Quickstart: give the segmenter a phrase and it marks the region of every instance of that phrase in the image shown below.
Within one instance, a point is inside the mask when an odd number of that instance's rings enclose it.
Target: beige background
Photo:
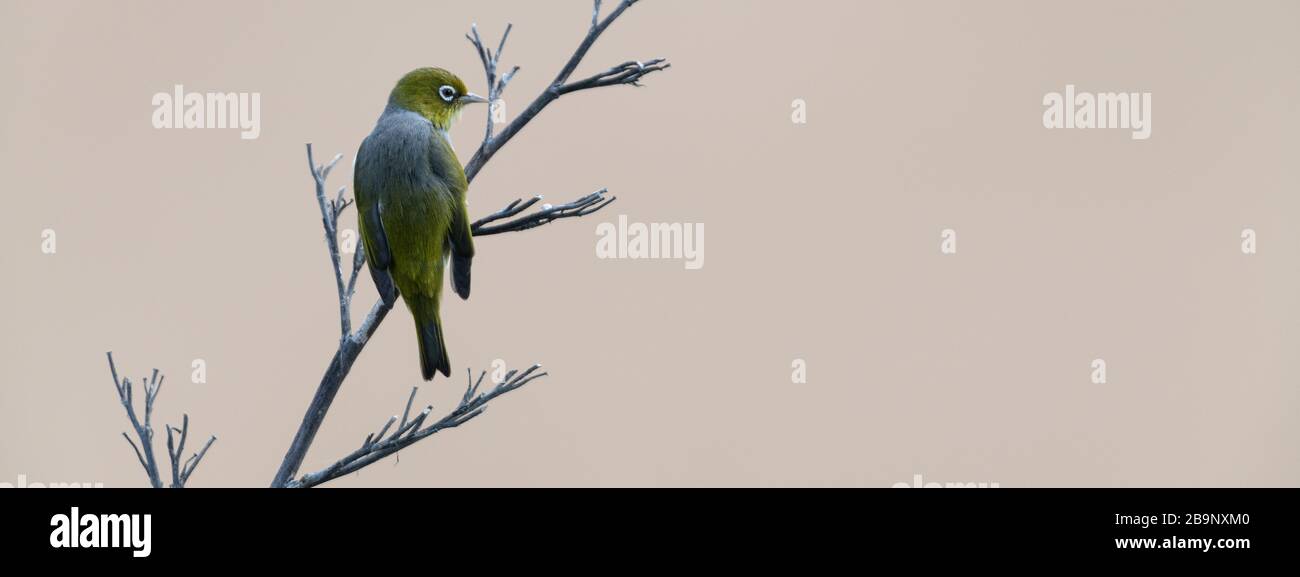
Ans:
[[[446,410],[462,391],[464,367],[543,362],[551,376],[503,398],[466,428],[445,432],[335,485],[885,486],[910,479],[999,482],[1002,486],[1294,486],[1299,484],[1300,248],[1297,153],[1300,4],[1293,2],[794,2],[646,0],[628,11],[591,52],[579,76],[632,58],[670,57],[674,66],[637,89],[613,88],[567,96],[552,106],[492,161],[470,189],[476,217],[529,193],[564,202],[606,185],[620,200],[595,217],[479,240],[471,301],[446,300],[444,315],[455,379],[423,387],[420,398]],[[19,2],[0,0],[0,177],[7,201],[0,215],[0,355],[0,478],[142,486],[144,477],[119,433],[128,426],[110,383],[103,352],[113,349],[123,370],[138,377],[156,365],[167,374],[156,417],[175,423],[188,410],[195,436],[219,435],[192,486],[268,484],[338,339],[336,301],[302,143],[314,142],[320,158],[356,151],[400,74],[421,65],[457,70],[475,91],[486,88],[477,59],[463,35],[474,20],[494,42],[507,20],[516,24],[504,60],[524,67],[506,95],[514,113],[556,73],[588,26],[589,2]],[[306,461],[313,470],[351,450],[401,406],[419,374],[410,315],[400,306],[362,354]],[[1049,131],[1041,128],[1042,96],[1068,83],[1093,91],[1151,91],[1155,110],[1152,139],[1133,142],[1125,130]],[[234,130],[155,130],[150,97],[179,83],[190,90],[261,92],[262,138],[243,142]],[[687,272],[679,261],[597,260],[594,229],[620,213],[637,222],[706,222],[705,268]],[[464,158],[482,134],[483,108],[466,114],[454,136]],[[1240,254],[1241,228],[1258,230],[1259,254]],[[939,232],[958,230],[959,254],[939,254]],[[1089,362],[1108,360],[1110,383],[1091,384]],[[208,361],[207,384],[187,380],[195,357]],[[789,121],[794,98],[808,101],[808,125]],[[794,358],[808,360],[808,383],[790,383]],[[57,231],[57,255],[39,251],[44,228]],[[357,308],[375,298],[366,277]],[[350,185],[350,162],[330,182]]]

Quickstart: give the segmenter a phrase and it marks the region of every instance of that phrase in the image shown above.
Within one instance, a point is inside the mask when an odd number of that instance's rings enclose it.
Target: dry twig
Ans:
[[[138,419],[133,400],[133,384],[129,378],[120,378],[111,351],[107,356],[116,391],[139,441],[139,445],[125,432],[121,433],[131,446],[154,488],[163,488],[164,484],[153,449],[152,415],[155,401],[161,389],[164,379],[157,369],[153,369],[152,374],[142,380],[145,397],[143,423]],[[191,475],[216,439],[215,435],[209,438],[202,449],[181,464],[189,429],[189,415],[184,413],[180,429],[166,424],[168,457],[171,465],[171,488],[183,488]],[[173,434],[179,435],[179,443]]]

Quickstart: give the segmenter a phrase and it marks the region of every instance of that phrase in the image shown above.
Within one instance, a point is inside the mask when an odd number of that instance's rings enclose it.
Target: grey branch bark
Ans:
[[[341,340],[272,483],[272,487],[310,487],[357,470],[442,429],[454,427],[482,413],[486,402],[545,374],[530,374],[514,387],[499,386],[487,395],[467,395],[461,407],[433,425],[420,429],[426,413],[407,423],[405,413],[402,424],[385,440],[386,429],[368,439],[364,454],[355,453],[325,470],[294,480],[330,406],[361,351],[393,306],[378,299],[355,332],[351,328],[351,299],[354,293],[357,275],[364,263],[363,249],[358,245],[346,282],[338,245],[337,218],[350,203],[341,187],[335,199],[327,199],[325,181],[341,154],[323,166],[316,166],[310,144],[306,147],[339,298]],[[464,168],[467,180],[472,181],[489,159],[543,109],[562,95],[581,90],[619,84],[636,85],[643,76],[669,67],[663,59],[619,65],[594,76],[571,84],[567,82],[596,40],[635,0],[621,0],[606,18],[600,19],[601,1],[595,0],[590,30],[554,80],[521,114],[495,136],[492,116],[489,112],[484,141]],[[482,236],[525,230],[565,218],[581,217],[601,209],[616,200],[603,189],[558,207],[546,205],[534,213],[522,214],[542,199],[538,196],[526,201],[518,200],[473,224],[473,235]],[[488,83],[489,100],[496,102],[519,70],[518,66],[498,77],[499,60],[512,26],[508,25],[495,52],[485,47],[474,25],[468,37],[480,56]],[[474,400],[482,400],[464,413],[457,413]]]
[[[539,211],[517,218],[512,218],[531,207],[544,198],[540,194],[527,200],[517,199],[501,210],[484,217],[473,223],[472,228],[475,236],[484,236],[525,230],[546,224],[562,218],[581,217],[595,212],[612,203],[617,197],[605,197],[606,189],[602,189],[569,203],[556,206],[544,205]]]
[[[543,377],[546,373],[535,373],[541,366],[535,364],[521,373],[510,370],[501,383],[484,393],[477,392],[487,372],[485,370],[475,382],[471,372],[467,369],[468,382],[466,391],[457,407],[432,424],[422,426],[433,409],[432,405],[427,406],[414,419],[410,418],[411,406],[419,387],[413,388],[401,418],[401,423],[390,435],[384,437],[398,419],[396,415],[389,418],[378,432],[367,435],[360,448],[322,470],[307,474],[287,485],[292,488],[305,488],[312,487],[349,474],[399,451],[442,430],[456,427],[482,414],[491,400],[521,387],[535,379]]]
[[[491,114],[488,120],[488,128],[483,142],[465,166],[465,174],[471,181],[488,161],[527,124],[548,105],[565,94],[581,90],[623,84],[638,86],[640,79],[649,74],[669,68],[670,64],[663,57],[641,62],[629,62],[614,67],[592,77],[569,83],[570,78],[601,34],[638,0],[622,0],[604,19],[600,19],[601,0],[594,0],[590,28],[575,51],[555,78],[523,111],[498,134],[494,135]],[[477,32],[477,27],[472,27],[472,34],[469,38],[483,62],[489,83],[489,98],[494,102],[499,99],[507,84],[519,70],[516,66],[499,81],[495,81],[499,58],[511,28],[508,24],[495,54],[485,48]]]
[[[138,440],[139,445],[125,432],[121,433],[133,449],[152,486],[157,489],[165,487],[153,449],[152,415],[155,401],[161,389],[164,379],[157,369],[153,370],[151,376],[142,379],[145,396],[143,424],[138,418],[134,407],[133,384],[129,378],[120,378],[111,351],[107,356],[115,388]],[[179,461],[183,455],[189,431],[189,414],[184,414],[180,429],[166,424],[168,457],[171,465],[171,482],[169,486],[173,488],[183,488],[191,475],[215,440],[215,436],[210,437],[202,449],[193,455],[183,464]]]

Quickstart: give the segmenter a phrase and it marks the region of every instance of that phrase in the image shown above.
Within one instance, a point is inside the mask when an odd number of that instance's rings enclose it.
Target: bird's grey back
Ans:
[[[438,178],[431,163],[434,129],[430,121],[411,111],[389,106],[380,118],[371,134],[364,140],[358,151],[354,178],[356,187],[374,193],[384,191],[407,190],[427,191],[433,189]]]

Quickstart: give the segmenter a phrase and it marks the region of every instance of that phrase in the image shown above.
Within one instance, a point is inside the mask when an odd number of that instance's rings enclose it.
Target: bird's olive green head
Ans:
[[[394,88],[390,96],[390,103],[420,114],[439,128],[447,129],[465,104],[480,102],[487,102],[484,98],[468,91],[464,83],[452,73],[443,69],[430,67],[417,69],[405,75]]]

